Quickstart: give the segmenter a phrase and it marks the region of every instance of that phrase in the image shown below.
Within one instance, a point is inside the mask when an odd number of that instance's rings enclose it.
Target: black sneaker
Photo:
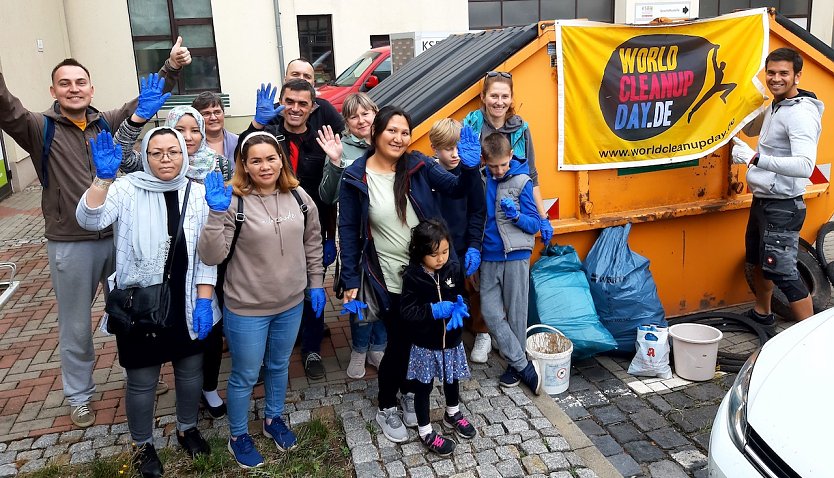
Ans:
[[[755,322],[764,326],[771,327],[775,325],[776,320],[774,314],[772,313],[765,315],[760,314],[754,310],[756,309],[751,308],[746,315],[747,317]]]
[[[509,388],[517,386],[520,382],[517,372],[510,366],[508,366],[504,373],[500,377],[499,382],[501,386],[505,388]]]
[[[477,432],[474,426],[464,417],[459,410],[454,416],[450,416],[446,413],[444,413],[444,418],[442,422],[445,427],[454,431],[458,437],[465,439],[471,439],[477,436]]]
[[[455,451],[456,443],[452,440],[434,432],[432,432],[425,437],[421,439],[424,445],[431,451],[441,456],[449,456]]]
[[[193,427],[181,433],[177,432],[176,436],[179,443],[192,459],[202,454],[206,455],[210,454],[210,446],[201,435],[197,427]]]
[[[163,476],[163,467],[153,443],[146,443],[139,446],[134,446],[134,452],[132,460],[134,468],[140,473],[143,478],[157,478]]]
[[[534,361],[529,361],[527,367],[519,373],[521,381],[536,395],[540,395],[543,381],[536,362]]]
[[[212,418],[213,419],[220,419],[226,416],[227,412],[227,407],[225,402],[220,405],[216,407],[212,407],[208,402],[204,395],[201,394],[201,402],[203,406]]]
[[[309,352],[304,358],[304,370],[307,378],[313,380],[318,380],[324,378],[325,374],[325,370],[320,355],[314,352]]]

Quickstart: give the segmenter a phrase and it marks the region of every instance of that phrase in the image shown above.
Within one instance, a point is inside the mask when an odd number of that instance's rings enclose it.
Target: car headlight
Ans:
[[[761,349],[757,349],[750,356],[740,370],[729,392],[728,409],[728,421],[730,438],[739,451],[743,451],[746,443],[747,419],[747,410],[748,392],[753,369],[756,360]]]

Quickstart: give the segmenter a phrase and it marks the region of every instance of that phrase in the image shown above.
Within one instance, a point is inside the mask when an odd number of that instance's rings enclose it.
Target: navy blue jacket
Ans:
[[[476,181],[463,198],[455,198],[443,195],[438,195],[437,199],[452,239],[452,247],[459,257],[464,257],[467,249],[472,247],[480,252],[483,238],[486,211],[485,200],[485,193],[483,181]]]
[[[366,275],[373,285],[383,309],[387,310],[389,306],[388,294],[371,234],[369,219],[369,196],[365,172],[367,160],[375,151],[371,149],[346,168],[342,176],[339,203],[338,227],[340,243],[341,272],[340,278],[345,290],[356,289],[360,287],[360,271]],[[405,161],[408,179],[408,198],[419,219],[442,219],[441,211],[432,190],[454,197],[464,197],[475,183],[481,181],[477,168],[458,167],[462,169],[458,176],[447,171],[432,159],[415,150],[404,154],[400,161]]]

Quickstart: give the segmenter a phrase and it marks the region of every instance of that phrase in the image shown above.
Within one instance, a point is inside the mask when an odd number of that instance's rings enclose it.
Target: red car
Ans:
[[[389,45],[369,50],[361,55],[354,63],[342,72],[332,84],[328,84],[318,88],[318,97],[328,100],[340,113],[344,99],[350,94],[356,92],[367,92],[393,73],[392,72],[391,53]]]

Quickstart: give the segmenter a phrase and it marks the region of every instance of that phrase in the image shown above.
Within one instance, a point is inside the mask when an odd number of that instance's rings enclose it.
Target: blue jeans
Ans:
[[[246,316],[238,315],[224,308],[224,331],[232,360],[232,367],[227,386],[227,406],[231,435],[236,437],[248,432],[248,414],[252,391],[262,363],[266,369],[264,384],[266,401],[265,416],[271,418],[279,416],[283,413],[288,381],[288,372],[290,357],[298,331],[302,312],[303,302],[279,314],[267,316]]]
[[[384,324],[380,319],[372,322],[362,321],[356,320],[353,314],[350,318],[350,323],[352,346],[353,351],[360,353],[365,353],[369,351],[378,352],[384,351],[387,344],[387,332]]]

